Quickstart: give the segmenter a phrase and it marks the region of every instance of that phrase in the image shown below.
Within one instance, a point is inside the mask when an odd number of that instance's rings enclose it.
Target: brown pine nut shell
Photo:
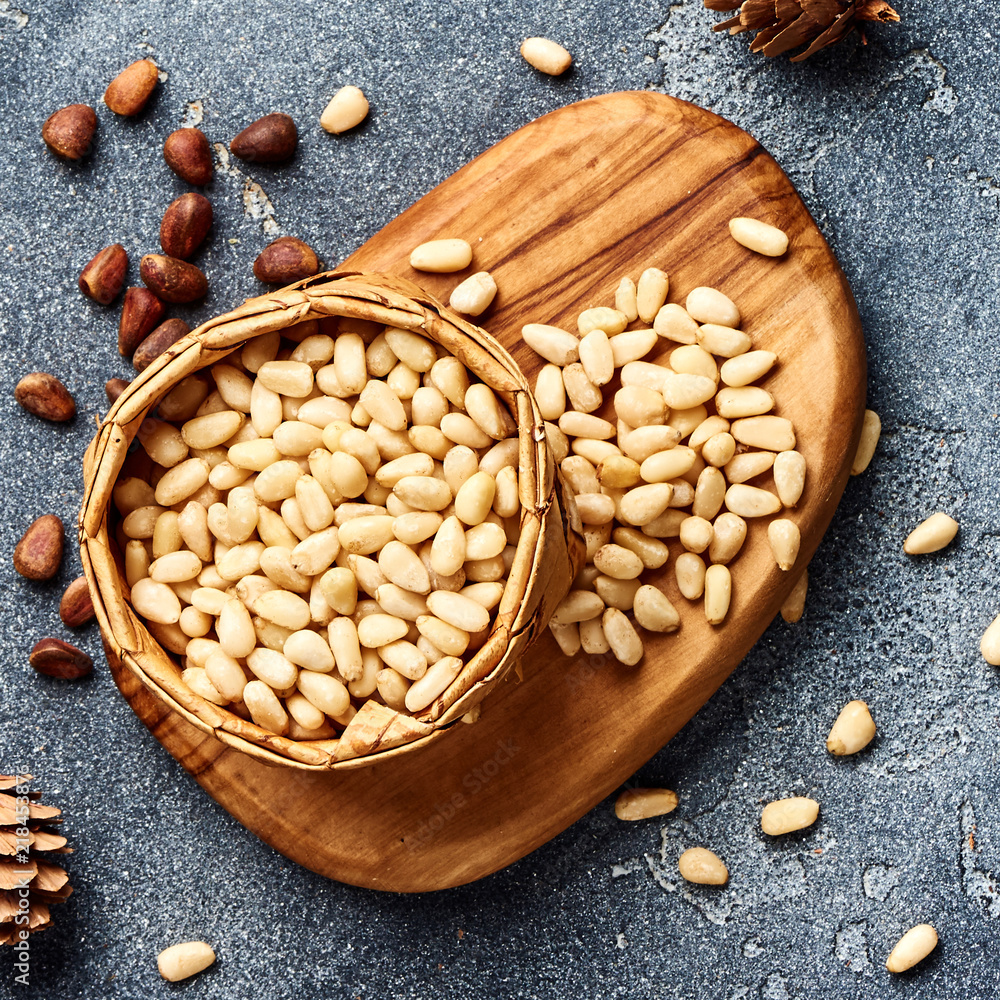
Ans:
[[[228,314],[212,319],[171,346],[133,381],[112,406],[84,457],[85,495],[79,522],[81,556],[108,655],[118,660],[158,699],[193,725],[227,745],[265,763],[309,770],[333,770],[365,766],[416,750],[442,735],[485,697],[520,661],[531,642],[543,631],[554,608],[565,595],[583,560],[582,528],[570,493],[564,490],[543,432],[543,421],[523,373],[505,349],[486,332],[466,321],[412,283],[394,276],[333,271],[251,300]],[[412,716],[373,702],[366,703],[337,740],[295,741],[269,732],[194,694],[180,681],[181,667],[156,639],[157,626],[148,626],[131,607],[121,556],[108,522],[112,491],[139,425],[163,395],[181,379],[222,359],[255,336],[329,316],[368,320],[420,333],[444,347],[497,392],[517,418],[520,440],[522,529],[517,551],[490,636],[444,693],[425,710]]]

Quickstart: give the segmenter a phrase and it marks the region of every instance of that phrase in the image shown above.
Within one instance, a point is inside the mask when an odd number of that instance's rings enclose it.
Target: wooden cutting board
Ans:
[[[532,375],[539,369],[539,358],[519,341],[520,326],[529,321],[575,328],[576,313],[591,305],[610,304],[621,276],[659,265],[671,275],[671,300],[680,302],[695,285],[716,285],[738,303],[756,346],[777,352],[780,363],[766,382],[781,414],[793,419],[809,469],[804,499],[791,515],[803,531],[798,568],[806,566],[829,522],[848,476],[865,402],[865,350],[855,303],[838,264],[787,177],[754,139],[727,121],[692,105],[664,96],[641,92],[605,95],[558,110],[524,127],[471,162],[393,221],[343,263],[346,268],[392,272],[416,280],[445,301],[458,278],[414,273],[407,264],[410,249],[431,238],[462,236],[475,247],[473,270],[490,270],[500,290],[495,305],[480,320]],[[524,680],[511,679],[486,701],[479,723],[465,726],[417,753],[374,767],[332,775],[265,767],[202,734],[154,700],[120,664],[112,664],[115,679],[134,710],[168,751],[237,819],[286,856],[324,876],[361,886],[408,892],[454,887],[501,869],[560,833],[630,776],[675,734],[719,687],[771,621],[798,574],[778,571],[768,550],[765,523],[756,523],[733,570],[733,603],[723,627],[707,626],[701,606],[688,604],[677,592],[670,565],[654,579],[682,611],[682,627],[675,635],[648,635],[643,663],[630,669],[606,657],[564,658],[547,632],[523,664]],[[780,261],[757,256],[731,240],[726,223],[736,215],[777,223],[790,235],[791,249]]]

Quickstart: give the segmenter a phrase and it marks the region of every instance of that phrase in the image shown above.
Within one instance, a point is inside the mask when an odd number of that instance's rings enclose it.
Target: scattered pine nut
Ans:
[[[837,756],[851,755],[857,753],[871,742],[876,733],[876,728],[868,707],[864,701],[855,700],[850,702],[843,708],[830,731],[826,745],[829,752]]]
[[[555,76],[560,75],[568,70],[572,62],[572,56],[564,47],[553,41],[544,37],[529,37],[524,40],[520,48],[520,53],[525,60],[536,69],[545,74]]]
[[[634,788],[621,791],[615,803],[615,812],[617,819],[625,821],[636,821],[670,813],[678,806],[678,796],[674,791],[657,788]]]
[[[953,540],[959,529],[958,522],[941,511],[930,516],[909,534],[904,543],[904,552],[911,555],[926,554],[938,551],[945,547]]]
[[[806,828],[816,821],[819,811],[819,803],[807,797],[794,797],[772,802],[765,807],[761,816],[761,825],[764,833],[772,836],[776,836]]]
[[[996,617],[988,627],[981,638],[980,649],[985,660],[992,665],[1000,665],[1000,616]]]
[[[686,881],[697,884],[712,885],[723,885],[728,882],[729,874],[728,869],[718,856],[706,848],[697,847],[688,849],[681,854],[678,863],[679,872]]]
[[[851,469],[851,476],[861,475],[868,467],[874,455],[881,432],[881,422],[878,414],[867,408],[864,414],[862,427],[857,450]]]
[[[487,271],[475,273],[461,283],[452,291],[449,302],[451,308],[462,314],[476,317],[482,314],[492,303],[497,293],[497,287],[494,279]]]
[[[409,260],[410,266],[417,270],[436,273],[456,272],[464,269],[470,265],[473,255],[471,246],[464,240],[455,238],[430,241],[420,245],[411,252]]]
[[[770,257],[780,257],[788,250],[788,236],[780,229],[757,220],[743,217],[730,219],[729,228],[732,238],[742,245],[762,255]]]
[[[160,952],[157,961],[159,972],[164,979],[173,982],[181,981],[202,971],[214,963],[216,958],[214,951],[208,944],[198,941],[191,941],[173,945]]]
[[[886,966],[887,970],[894,973],[904,972],[916,965],[930,954],[938,944],[938,935],[934,927],[928,924],[921,924],[915,926],[906,932],[895,945],[887,959]]]
[[[786,623],[796,623],[801,619],[804,609],[808,586],[808,572],[804,569],[801,575],[786,598],[780,609],[781,616]]]
[[[340,89],[330,101],[320,118],[320,124],[326,131],[335,134],[342,133],[360,124],[369,113],[369,104],[364,94],[358,87],[349,85]]]
[[[801,540],[798,526],[790,520],[779,518],[771,522],[768,526],[768,537],[771,550],[776,562],[781,570],[788,571],[792,569],[797,559]]]

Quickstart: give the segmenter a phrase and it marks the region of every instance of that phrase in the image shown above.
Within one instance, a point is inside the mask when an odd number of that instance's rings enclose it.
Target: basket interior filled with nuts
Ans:
[[[149,365],[113,405],[85,459],[87,493],[81,517],[84,565],[97,593],[96,611],[110,650],[153,692],[199,728],[267,762],[318,768],[351,767],[420,745],[475,712],[483,696],[518,660],[569,588],[583,554],[571,501],[568,518],[540,415],[521,371],[499,344],[409,283],[386,276],[330,273],[248,302],[185,336]]]

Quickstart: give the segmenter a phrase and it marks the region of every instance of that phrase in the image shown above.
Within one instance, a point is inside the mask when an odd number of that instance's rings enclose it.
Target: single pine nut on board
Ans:
[[[328,133],[339,134],[355,127],[362,122],[369,112],[369,104],[363,92],[358,87],[349,85],[341,88],[330,101],[320,118],[320,124]]]
[[[943,512],[937,512],[924,521],[908,535],[904,543],[904,552],[911,555],[927,554],[941,550],[953,540],[959,529],[958,522]]]
[[[173,945],[160,952],[157,961],[159,972],[164,979],[173,982],[181,981],[202,971],[214,963],[216,958],[214,951],[207,943],[199,941],[190,941]]]
[[[470,244],[459,237],[430,241],[420,245],[411,252],[409,260],[410,266],[416,270],[437,273],[447,273],[463,270],[471,264],[473,253]]]
[[[557,43],[545,37],[528,37],[522,43],[520,50],[522,57],[537,70],[548,75],[557,76],[568,70],[572,62],[572,57],[569,51]]]
[[[762,255],[772,257],[780,257],[787,251],[789,242],[786,234],[780,229],[758,220],[742,217],[730,219],[729,225],[730,235],[740,244]]]
[[[764,833],[774,837],[809,827],[816,821],[819,811],[819,803],[807,797],[794,797],[769,803],[761,813],[761,826]]]
[[[450,307],[461,314],[472,316],[479,316],[489,307],[497,293],[497,284],[489,272],[484,271],[475,273],[461,283],[452,291],[449,301]]]
[[[674,791],[660,788],[634,788],[624,790],[618,797],[615,803],[615,812],[617,819],[625,821],[635,821],[668,814],[678,806],[678,796]]]
[[[934,927],[928,924],[920,924],[913,927],[904,934],[893,948],[886,962],[886,969],[893,973],[901,973],[913,967],[929,955],[938,944],[938,935]]]
[[[682,853],[678,861],[679,872],[686,881],[697,884],[710,885],[723,885],[728,882],[729,872],[725,865],[717,855],[706,848],[697,847],[688,849]]]
[[[876,727],[866,703],[860,700],[855,700],[850,702],[843,708],[830,731],[826,744],[828,752],[837,756],[851,755],[860,751],[870,743],[876,734]]]

